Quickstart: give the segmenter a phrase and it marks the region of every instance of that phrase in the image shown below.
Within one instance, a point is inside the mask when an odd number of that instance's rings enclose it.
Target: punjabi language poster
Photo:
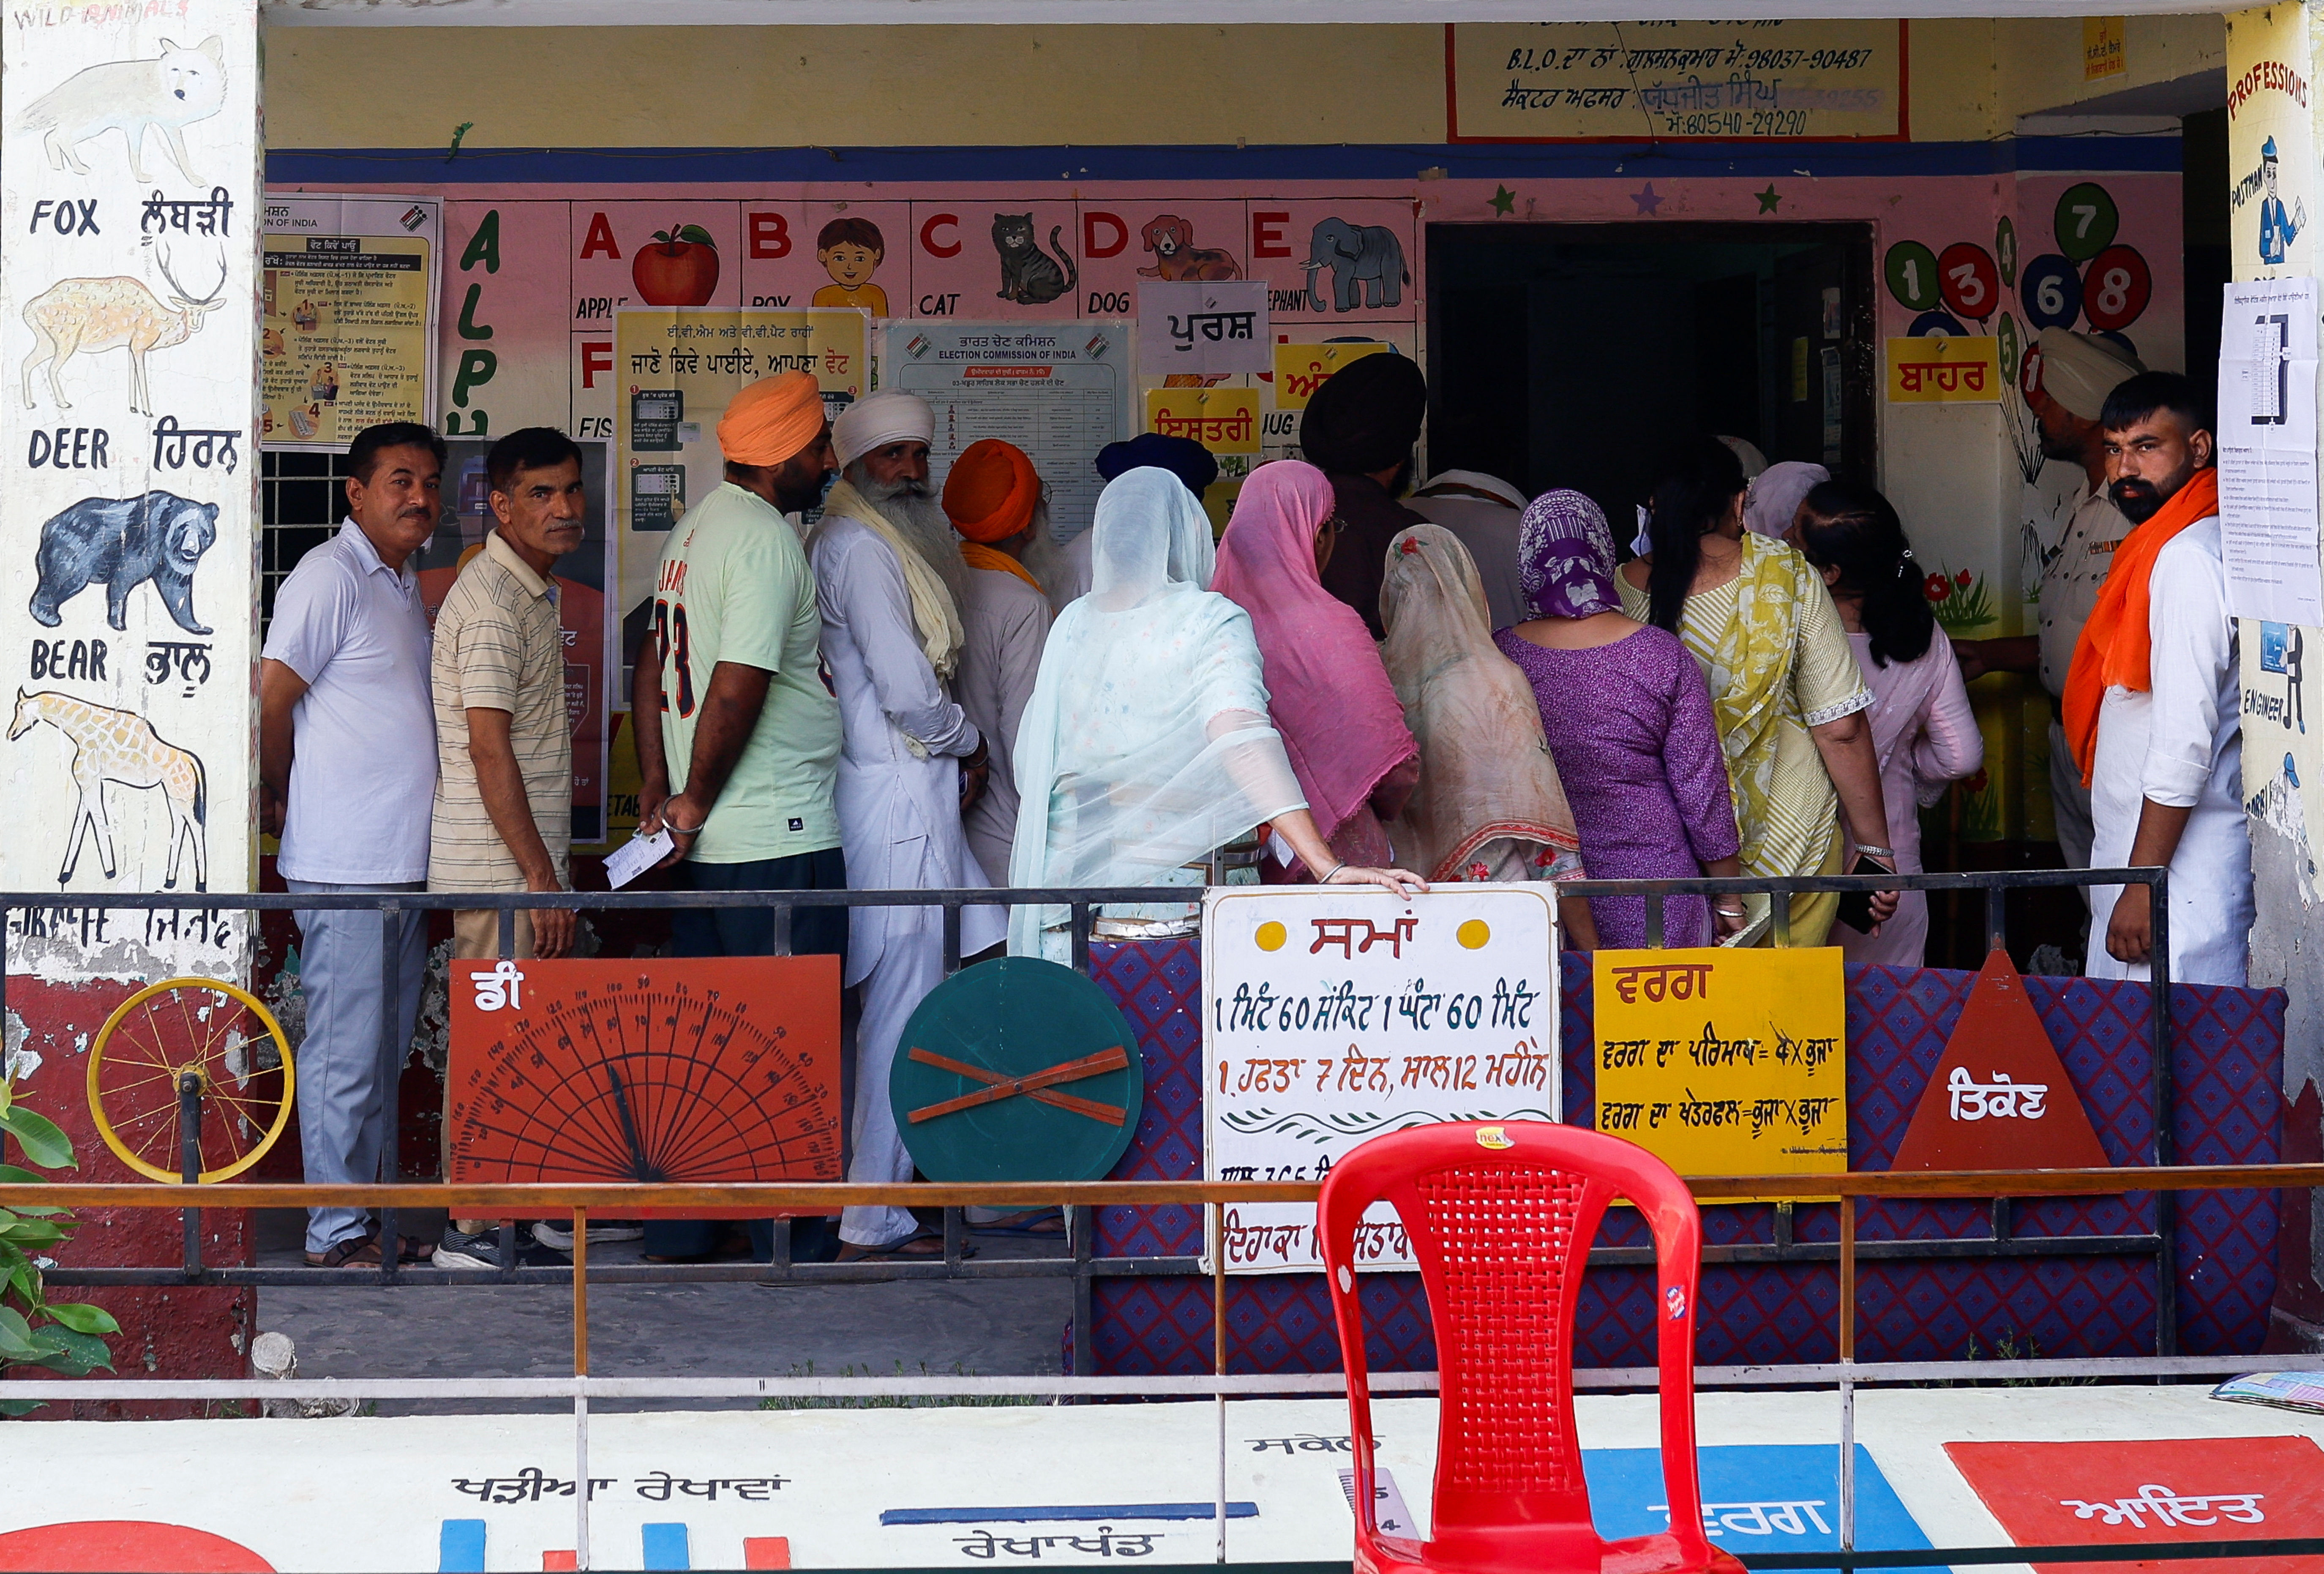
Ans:
[[[263,274],[261,441],[268,447],[341,452],[368,426],[394,420],[432,424],[441,203],[431,198],[300,195],[267,200]]]
[[[1593,954],[1593,1004],[1597,1059],[1596,1128],[1645,1146],[1683,1175],[1843,1174],[1849,1168],[1844,986],[1841,952],[1837,948],[1600,950]]]
[[[1443,1121],[1557,1121],[1562,1111],[1557,1004],[1558,930],[1548,885],[1461,885],[1406,901],[1382,890],[1214,888],[1204,901],[1205,1177],[1212,1180],[1321,1180],[1348,1150],[1374,1136]],[[1312,1204],[1260,1204],[1225,1210],[1227,1272],[1240,1274],[1314,1271],[1321,1266]],[[1393,1208],[1382,1203],[1365,1217],[1355,1255],[1366,1268],[1410,1268],[1414,1258]]]
[[[2221,538],[2231,611],[2239,617],[2310,626],[2324,624],[2324,583],[2319,583],[2316,450],[2319,288],[2314,277],[2293,276],[2227,285],[2223,299],[2218,395],[2218,479]]]

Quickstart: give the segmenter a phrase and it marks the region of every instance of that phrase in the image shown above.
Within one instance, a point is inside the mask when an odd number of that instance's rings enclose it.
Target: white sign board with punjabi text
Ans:
[[[1345,1153],[1369,1138],[1418,1126],[1452,1120],[1559,1120],[1562,1109],[1558,1026],[1558,926],[1550,886],[1452,885],[1406,902],[1383,890],[1317,887],[1213,889],[1205,899],[1204,925],[1205,1179],[1214,1180],[1320,1180]],[[1266,1203],[1225,1210],[1226,1269],[1240,1274],[1319,1270],[1313,1206]],[[1370,1268],[1410,1268],[1414,1263],[1395,1210],[1383,1203],[1368,1215],[1356,1250]]]

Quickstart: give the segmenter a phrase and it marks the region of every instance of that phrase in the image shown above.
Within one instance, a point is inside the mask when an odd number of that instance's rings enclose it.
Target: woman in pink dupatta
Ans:
[[[1922,872],[1920,809],[1935,804],[1951,781],[1976,774],[1983,766],[1982,741],[1952,649],[1924,598],[1922,575],[1893,505],[1874,489],[1829,480],[1810,490],[1799,505],[1791,537],[1828,584],[1863,677],[1876,698],[1868,714],[1880,775],[1889,836],[1898,872]],[[1835,924],[1831,934],[1849,962],[1923,966],[1929,920],[1925,892],[1901,892],[1897,912],[1869,937],[1844,924]]]
[[[1261,657],[1271,715],[1320,833],[1336,859],[1359,866],[1388,866],[1392,853],[1384,824],[1400,811],[1418,779],[1418,750],[1379,655],[1360,614],[1325,591],[1320,578],[1337,536],[1333,491],[1322,471],[1303,462],[1285,460],[1262,465],[1243,483],[1220,548],[1210,588],[1242,607],[1250,617]],[[1271,861],[1261,866],[1270,883],[1304,883],[1329,871],[1314,871],[1270,843]]]

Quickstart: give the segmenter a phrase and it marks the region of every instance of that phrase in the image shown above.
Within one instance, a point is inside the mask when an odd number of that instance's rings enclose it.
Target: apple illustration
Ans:
[[[632,262],[632,281],[641,299],[650,305],[666,307],[701,307],[711,301],[719,280],[720,263],[712,235],[699,225],[673,226],[669,230],[653,233],[653,244],[638,250]]]

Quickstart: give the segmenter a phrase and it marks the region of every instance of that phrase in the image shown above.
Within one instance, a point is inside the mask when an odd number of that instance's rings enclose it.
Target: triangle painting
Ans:
[[[1992,952],[1974,985],[1890,1167],[1900,1171],[2107,1167],[2111,1164],[2006,952]]]

